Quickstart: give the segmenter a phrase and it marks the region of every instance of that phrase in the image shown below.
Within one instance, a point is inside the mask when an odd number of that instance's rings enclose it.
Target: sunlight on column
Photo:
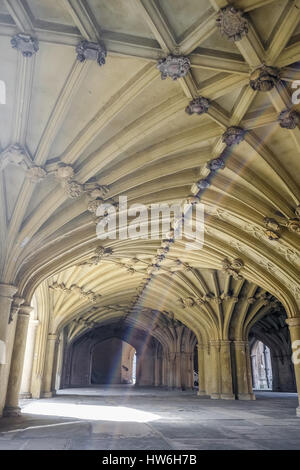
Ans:
[[[40,401],[42,402],[36,402],[25,405],[22,410],[22,414],[33,414],[47,416],[54,416],[75,418],[87,420],[108,421],[131,422],[147,423],[148,422],[160,419],[160,416],[152,413],[121,406],[106,406],[84,405],[65,403],[55,403]]]
[[[4,104],[5,106],[6,102],[6,89],[5,82],[1,80],[0,81],[0,104]]]

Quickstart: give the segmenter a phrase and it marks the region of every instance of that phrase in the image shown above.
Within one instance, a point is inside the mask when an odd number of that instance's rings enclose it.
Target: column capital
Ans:
[[[247,341],[241,340],[234,340],[233,342],[236,348],[240,348],[242,349],[246,348],[246,347],[248,343]]]
[[[14,295],[15,295],[17,291],[17,287],[13,285],[5,284],[1,284],[0,282],[0,297],[7,297],[12,299]]]
[[[17,296],[13,298],[13,302],[12,305],[8,322],[9,324],[13,321],[16,314],[18,314],[22,304],[24,303],[25,299]]]
[[[53,341],[57,340],[58,336],[58,335],[53,333],[49,333],[48,336],[48,340]]]
[[[298,317],[289,318],[285,320],[289,327],[299,327],[300,325],[300,316],[296,316]]]
[[[229,340],[220,340],[220,344],[221,348],[224,347],[222,348],[226,347],[230,347],[231,343],[233,342]]]
[[[33,311],[33,307],[27,304],[22,304],[19,309],[18,316],[30,317],[30,313]]]
[[[208,344],[200,343],[199,345],[199,342],[196,346],[198,350],[204,350],[208,348]]]

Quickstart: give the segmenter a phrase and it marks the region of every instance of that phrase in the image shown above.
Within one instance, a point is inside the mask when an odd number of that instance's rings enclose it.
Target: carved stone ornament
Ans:
[[[207,164],[207,169],[208,167],[211,171],[215,171],[226,168],[225,167],[225,163],[224,160],[220,157],[215,159],[210,160]]]
[[[190,61],[188,57],[180,56],[176,56],[170,55],[165,58],[158,61],[157,67],[160,71],[162,80],[166,79],[168,77],[172,78],[172,80],[177,80],[177,79],[185,76],[189,70],[191,66]]]
[[[281,236],[277,233],[271,230],[267,230],[266,229],[265,234],[269,240],[278,240],[280,237]]]
[[[272,90],[277,82],[279,81],[280,77],[280,72],[278,68],[277,68],[264,65],[253,71],[250,77],[250,85],[253,90],[257,91],[266,92]]]
[[[194,99],[193,99],[185,109],[185,112],[190,115],[195,114],[201,115],[202,114],[207,113],[210,105],[210,101],[207,99],[203,97],[198,97]]]
[[[244,265],[243,261],[239,259],[238,258],[233,260],[232,263],[226,258],[222,261],[222,266],[223,270],[227,275],[231,276],[236,280],[242,280],[243,278],[244,277],[239,274],[239,271]]]
[[[74,169],[69,165],[60,165],[57,170],[56,169],[55,176],[59,179],[71,179],[74,175]]]
[[[298,125],[300,121],[300,117],[298,113],[295,111],[286,109],[282,111],[279,115],[278,119],[280,126],[281,127],[287,129],[295,129]]]
[[[109,190],[107,186],[98,186],[91,190],[86,189],[86,185],[85,184],[85,189],[88,193],[89,196],[92,200],[102,198],[107,194]]]
[[[75,199],[80,197],[83,193],[83,188],[81,184],[74,180],[67,180],[64,185],[65,190],[68,197]]]
[[[94,199],[96,200],[89,201],[88,206],[87,208],[89,212],[96,214],[98,207],[102,205],[103,201],[102,199]]]
[[[230,126],[225,132],[222,139],[224,143],[228,146],[230,146],[238,144],[243,141],[245,136],[246,132],[245,130],[239,127],[235,126]]]
[[[92,303],[96,303],[101,296],[100,294],[96,294],[95,292],[91,291],[86,291],[81,287],[75,284],[71,285],[68,289],[64,283],[59,284],[55,281],[52,285],[49,286],[49,289],[62,291],[62,292],[70,294],[70,293],[75,292],[79,297],[84,299]]]
[[[300,219],[300,205],[298,205],[295,210],[295,214],[298,219]]]
[[[290,219],[286,222],[286,226],[289,231],[295,233],[300,234],[300,220],[295,218],[296,219]]]
[[[244,267],[244,263],[241,259],[237,258],[233,260],[231,264],[234,269],[239,270],[243,267]]]
[[[197,195],[193,196],[189,196],[186,201],[187,204],[195,205],[199,203],[200,199]]]
[[[208,188],[211,184],[207,179],[202,179],[200,180],[196,183],[196,184],[199,190],[200,189],[204,189]]]
[[[248,33],[248,23],[247,19],[243,15],[243,11],[235,8],[232,6],[228,6],[221,9],[217,18],[216,21],[217,26],[220,30],[221,34],[227,36],[228,39],[234,41],[238,41],[242,39],[242,37]]]
[[[37,39],[30,36],[30,35],[20,33],[15,35],[11,38],[11,43],[12,47],[20,51],[24,57],[32,57],[39,49],[38,41]]]
[[[31,161],[27,154],[26,155],[26,150],[19,145],[18,144],[15,144],[11,145],[2,152],[1,151],[0,158],[0,170],[4,169],[8,164],[12,164],[23,167],[23,168],[27,170],[30,166],[31,165]]]
[[[46,177],[47,175],[46,171],[41,167],[38,166],[34,166],[28,170],[27,174],[30,180],[36,182],[40,181]]]
[[[89,260],[79,263],[78,266],[88,265],[91,266],[95,266],[99,264],[104,257],[105,256],[107,256],[112,255],[113,251],[110,247],[105,248],[102,246],[100,246],[95,249],[94,254]]]
[[[89,42],[85,40],[79,43],[76,48],[77,55],[77,59],[81,62],[83,62],[86,60],[95,60],[101,66],[105,64],[105,60],[107,53],[104,45],[99,43]]]
[[[271,230],[277,232],[281,230],[280,224],[273,218],[265,217],[264,220],[264,224],[266,228]]]

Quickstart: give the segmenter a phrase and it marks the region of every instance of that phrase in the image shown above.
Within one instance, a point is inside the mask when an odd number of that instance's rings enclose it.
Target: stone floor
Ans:
[[[49,399],[21,401],[23,416],[18,418],[4,418],[0,420],[0,450],[34,449],[57,450],[63,449],[130,450],[146,449],[157,450],[204,450],[233,450],[237,449],[258,450],[272,449],[283,450],[300,449],[300,419],[296,417],[297,395],[267,392],[256,392],[257,400],[252,402],[242,401],[222,401],[196,396],[195,392],[183,392],[152,389],[138,389],[128,386],[112,387],[59,390],[57,397]]]

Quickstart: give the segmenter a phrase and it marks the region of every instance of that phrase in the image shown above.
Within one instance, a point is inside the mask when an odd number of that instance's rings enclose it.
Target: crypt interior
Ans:
[[[300,322],[299,245],[300,223],[300,0],[0,0],[0,449],[300,449]],[[120,215],[119,196],[128,197],[128,205],[177,204],[183,209],[165,233],[162,212],[156,215],[157,236],[118,237],[102,239],[96,236],[99,222],[110,224],[110,213],[99,214],[98,208],[106,202]],[[203,207],[203,240],[188,250],[186,237],[176,238],[176,230],[185,216],[184,205]]]

